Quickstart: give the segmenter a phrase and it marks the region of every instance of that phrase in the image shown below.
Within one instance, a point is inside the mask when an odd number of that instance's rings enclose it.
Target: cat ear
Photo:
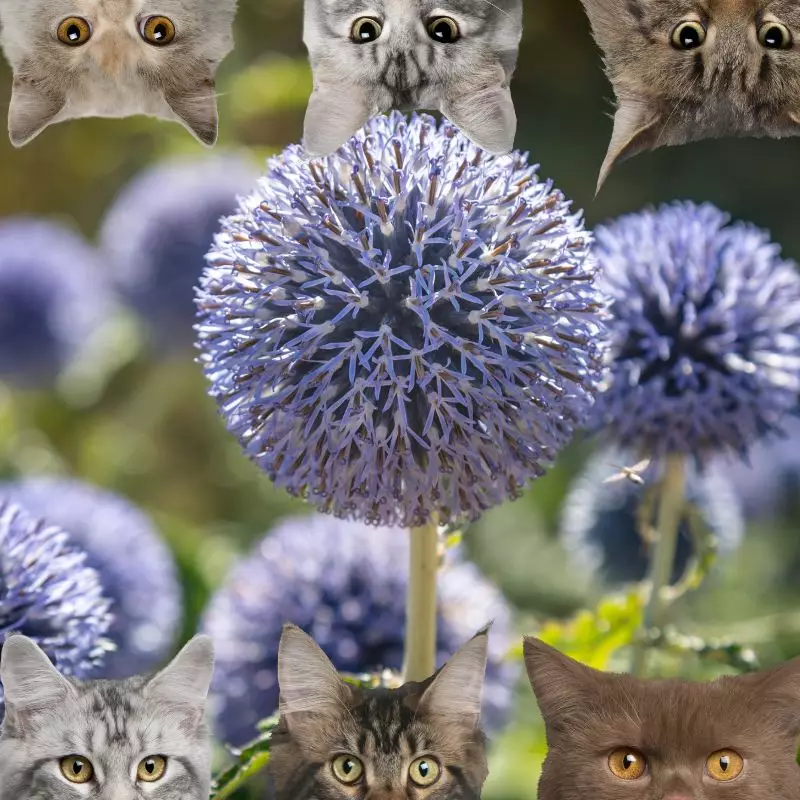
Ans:
[[[468,88],[469,82],[463,81],[449,91],[441,106],[442,113],[452,122],[476,145],[495,155],[506,155],[512,150],[517,128],[517,118],[510,88],[506,86],[494,85],[478,91]]]
[[[205,635],[197,635],[190,640],[168,665],[149,680],[143,690],[146,697],[168,703],[200,707],[205,703],[209,690],[214,668],[214,650],[211,638]]]
[[[21,147],[33,140],[52,122],[65,105],[66,96],[51,88],[45,88],[33,79],[18,76],[14,79],[9,110],[8,123],[9,138],[14,147]]]
[[[418,708],[431,716],[456,718],[460,720],[474,720],[475,726],[479,722],[481,711],[481,703],[488,653],[488,628],[477,634],[454,655],[438,672],[420,699]]]
[[[622,99],[614,118],[613,132],[607,154],[600,171],[596,192],[599,192],[613,168],[619,164],[647,150],[655,149],[657,143],[661,121],[660,114],[649,107],[644,100]]]
[[[218,136],[218,114],[215,83],[213,77],[205,76],[195,80],[167,85],[164,92],[165,100],[187,130],[192,133],[199,142],[210,147],[216,143]]]
[[[732,679],[738,681],[747,682],[763,700],[762,707],[766,702],[775,712],[776,716],[786,724],[792,736],[796,738],[800,737],[800,656],[776,667]]]
[[[0,680],[3,685],[5,703],[16,712],[38,710],[61,703],[67,696],[74,693],[74,689],[67,679],[61,675],[44,652],[30,639],[23,635],[15,634],[8,637],[0,651]]]
[[[318,715],[334,715],[341,712],[343,704],[347,704],[352,699],[352,692],[317,643],[297,626],[286,623],[283,629],[278,652],[278,678],[280,694],[279,707],[282,718],[308,712]]]
[[[371,115],[368,101],[364,92],[359,87],[324,84],[317,84],[314,89],[310,98],[305,118],[303,143],[306,152],[311,158],[328,156],[342,146],[367,123]]]

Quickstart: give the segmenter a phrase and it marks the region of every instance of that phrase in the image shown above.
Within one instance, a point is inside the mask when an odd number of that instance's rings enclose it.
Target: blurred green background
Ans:
[[[224,430],[190,351],[159,363],[137,348],[135,328],[122,328],[107,341],[109,356],[105,378],[90,395],[19,393],[7,387],[0,395],[0,477],[45,472],[73,474],[126,494],[153,515],[178,556],[185,580],[188,610],[185,634],[190,636],[210,591],[219,583],[232,559],[278,518],[301,507],[271,485],[241,454],[237,443]],[[734,215],[769,229],[788,257],[800,258],[795,159],[800,156],[800,141],[737,140],[706,142],[644,155],[617,169],[596,201],[593,190],[611,129],[612,95],[578,0],[526,0],[525,35],[514,90],[519,118],[518,143],[586,214],[590,225],[643,206],[679,198],[713,202]],[[181,127],[138,117],[130,120],[82,120],[52,127],[19,152],[0,136],[0,215],[33,214],[55,218],[92,239],[108,205],[123,185],[147,164],[176,153],[205,153]],[[219,149],[240,151],[256,163],[299,138],[311,80],[301,39],[301,0],[240,0],[235,50],[219,72],[221,131]],[[495,510],[466,534],[470,552],[519,610],[520,631],[533,631],[544,618],[566,619],[597,602],[599,587],[573,573],[555,534],[565,490],[589,451],[589,444],[577,442],[522,501]],[[719,568],[699,591],[681,600],[673,616],[682,631],[707,637],[734,636],[754,646],[765,665],[800,653],[800,580],[780,573],[784,564],[798,563],[798,525],[791,519],[749,531],[742,549]],[[544,742],[533,698],[525,682],[513,726],[495,745],[486,797],[493,800],[533,799]],[[604,627],[587,617],[582,626],[564,628],[565,641],[573,638],[574,652],[589,656]],[[707,669],[688,656],[672,668],[688,675],[707,675]],[[0,78],[0,108],[6,109],[12,80],[4,64]]]

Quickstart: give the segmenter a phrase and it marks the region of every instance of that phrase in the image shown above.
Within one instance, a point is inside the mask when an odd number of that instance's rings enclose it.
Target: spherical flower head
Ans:
[[[108,654],[95,677],[122,678],[154,669],[170,654],[182,618],[182,592],[171,553],[147,516],[127,500],[115,494],[72,479],[50,478],[31,478],[18,483],[0,485],[0,503],[4,496],[56,524],[68,532],[71,539],[85,554],[85,563],[99,574],[107,596],[111,599],[114,619],[107,636],[116,646],[116,650]]]
[[[284,520],[235,567],[208,606],[202,629],[214,639],[217,660],[212,695],[217,734],[222,740],[239,746],[255,736],[255,724],[278,709],[277,665],[278,647],[283,623],[293,622],[313,637],[340,671],[355,674],[371,673],[387,669],[398,670],[402,665],[405,622],[403,600],[407,589],[408,538],[407,532],[342,521],[330,516],[317,515]],[[438,578],[438,663],[439,667],[479,630],[493,620],[484,697],[484,725],[490,729],[499,727],[509,714],[518,668],[504,659],[515,640],[509,608],[499,591],[470,563],[451,550]]]
[[[20,217],[0,220],[0,381],[26,388],[48,388],[71,363],[87,340],[91,339],[112,312],[112,296],[96,252],[77,235],[67,229],[46,221]]]
[[[601,284],[611,299],[609,373],[594,411],[597,427],[607,430],[620,446],[658,455],[670,452],[691,455],[703,460],[718,450],[743,454],[754,439],[773,430],[786,412],[795,406],[800,382],[800,278],[793,264],[783,260],[767,233],[747,224],[729,224],[729,217],[711,205],[677,204],[629,215],[596,230],[595,252],[601,265]]]
[[[205,258],[222,217],[235,209],[238,194],[249,191],[258,173],[245,159],[230,155],[209,158],[175,158],[156,164],[136,176],[118,195],[102,223],[99,236],[102,250],[107,254],[108,269],[124,297],[145,322],[150,342],[159,353],[169,354],[193,348],[195,309],[193,299],[194,288],[205,266]]]
[[[564,502],[560,534],[565,548],[578,569],[597,576],[601,582],[610,585],[639,582],[647,577],[653,545],[645,538],[654,532],[658,511],[658,496],[650,492],[662,476],[663,468],[656,462],[637,475],[644,481],[645,486],[628,478],[620,479],[622,466],[632,464],[631,456],[609,447],[594,455],[568,492]],[[742,511],[735,492],[719,468],[708,466],[701,471],[694,467],[689,468],[686,481],[686,504],[680,521],[676,551],[669,582],[674,585],[683,577],[692,558],[698,554],[697,537],[713,536],[717,554],[724,556],[734,552],[741,543],[744,533]],[[643,530],[642,521],[649,527]]]
[[[375,117],[347,146],[325,160],[308,163],[297,145],[270,162],[268,174],[218,235],[198,297],[201,360],[225,419],[248,453],[278,485],[313,502],[320,510],[381,525],[422,525],[435,514],[441,519],[473,518],[509,497],[516,497],[527,480],[539,476],[587,415],[599,377],[599,294],[593,285],[594,263],[589,256],[590,236],[553,183],[540,181],[522,154],[494,158],[479,150],[446,121],[438,129],[432,117],[394,115]]]
[[[35,640],[63,674],[81,678],[93,673],[101,662],[108,646],[105,637],[111,623],[110,600],[105,596],[99,574],[87,565],[85,554],[62,529],[51,525],[16,505],[0,501],[0,647],[10,633],[20,632]],[[2,713],[3,690],[0,684],[0,717]]]

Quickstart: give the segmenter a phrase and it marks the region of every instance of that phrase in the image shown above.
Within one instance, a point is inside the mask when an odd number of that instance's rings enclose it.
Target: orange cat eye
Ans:
[[[175,39],[176,33],[175,25],[168,17],[162,16],[151,16],[143,21],[141,25],[141,33],[142,37],[146,42],[155,46],[164,46],[169,44]]]
[[[610,754],[608,761],[609,768],[614,775],[619,779],[628,781],[640,779],[645,774],[647,763],[645,757],[638,751],[632,748],[619,748]]]
[[[88,21],[80,17],[68,17],[59,24],[57,31],[57,37],[62,43],[72,47],[78,47],[83,45],[91,39],[92,30]]]
[[[708,775],[716,781],[725,782],[731,781],[738,777],[742,772],[744,767],[744,759],[735,751],[728,749],[724,749],[711,754],[706,761],[706,767]]]

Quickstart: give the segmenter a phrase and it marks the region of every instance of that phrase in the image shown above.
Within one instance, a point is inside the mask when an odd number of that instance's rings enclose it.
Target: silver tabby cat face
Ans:
[[[1,0],[0,5],[0,43],[15,73],[9,116],[9,137],[15,146],[23,146],[51,124],[81,117],[122,117],[143,114],[181,123],[200,141],[210,146],[216,141],[218,125],[214,79],[217,67],[233,47],[232,30],[237,0],[161,0],[155,5],[149,0]]]
[[[205,702],[213,670],[213,651],[208,637],[194,637],[165,669],[149,679],[140,677],[122,681],[79,682],[62,677],[38,646],[24,636],[13,635],[3,644],[0,669],[5,695],[6,710],[0,741],[0,798],[10,800],[207,800],[210,786],[210,739],[204,718]]]
[[[522,32],[522,0],[305,0],[305,38],[314,74],[314,89],[307,112],[304,145],[310,156],[328,155],[342,145],[373,116],[394,109],[424,109],[441,111],[478,145],[498,155],[512,150],[516,126],[516,116],[509,86],[516,63]]]

